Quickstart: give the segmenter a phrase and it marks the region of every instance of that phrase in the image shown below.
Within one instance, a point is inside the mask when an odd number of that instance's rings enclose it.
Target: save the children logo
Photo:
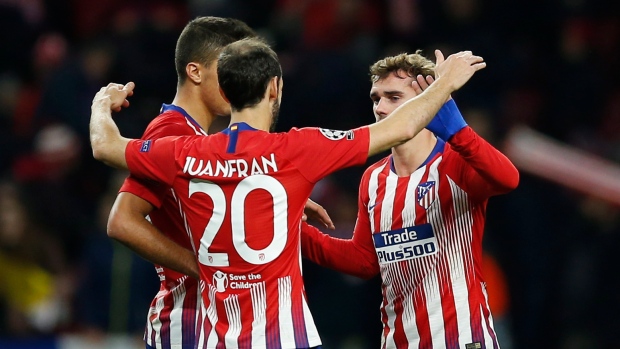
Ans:
[[[224,292],[228,286],[228,278],[226,274],[218,270],[218,271],[215,272],[213,276],[212,283],[215,287],[217,292]]]
[[[261,274],[256,274],[252,273],[248,274],[241,274],[225,273],[219,270],[213,274],[212,280],[212,284],[215,288],[217,292],[226,292],[227,288],[234,289],[248,289],[253,287],[258,284],[263,282]]]

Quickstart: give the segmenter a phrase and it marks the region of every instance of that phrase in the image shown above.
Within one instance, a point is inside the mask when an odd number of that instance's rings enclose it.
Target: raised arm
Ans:
[[[477,134],[465,121],[454,100],[450,99],[440,110],[427,127],[431,131],[437,136],[448,142],[452,149],[456,151],[464,162],[461,174],[460,182],[465,186],[472,189],[471,192],[479,195],[478,199],[486,199],[491,196],[506,193],[516,188],[519,180],[519,174],[517,169],[507,157]],[[433,78],[418,76],[413,84],[417,94],[428,88],[433,82]]]
[[[135,85],[132,81],[124,85],[111,83],[101,89],[95,96],[91,105],[90,134],[90,140],[94,158],[110,166],[118,168],[127,169],[127,164],[125,158],[125,149],[129,140],[121,136],[118,128],[112,118],[112,111],[119,111],[124,107],[128,107],[129,103],[127,97],[132,95]]]
[[[404,103],[383,120],[369,126],[370,134],[369,156],[373,155],[405,142],[412,138],[429,123],[445,102],[450,98],[450,94],[464,85],[476,71],[485,68],[486,64],[481,57],[473,55],[470,51],[466,51],[451,55],[445,61],[440,50],[435,51],[437,62],[435,70],[437,79],[429,88],[414,98]]]

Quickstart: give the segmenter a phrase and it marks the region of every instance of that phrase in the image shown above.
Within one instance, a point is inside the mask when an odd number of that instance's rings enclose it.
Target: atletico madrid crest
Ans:
[[[437,196],[436,191],[435,181],[430,181],[419,184],[416,189],[416,196],[418,204],[425,209],[428,209],[435,200]]]

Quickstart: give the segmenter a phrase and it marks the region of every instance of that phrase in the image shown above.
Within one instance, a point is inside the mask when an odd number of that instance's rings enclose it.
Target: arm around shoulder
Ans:
[[[334,270],[364,279],[370,279],[379,273],[378,263],[375,255],[373,251],[369,252],[362,248],[352,239],[338,239],[323,233],[315,227],[303,222],[301,232],[301,239],[302,255],[317,264]]]

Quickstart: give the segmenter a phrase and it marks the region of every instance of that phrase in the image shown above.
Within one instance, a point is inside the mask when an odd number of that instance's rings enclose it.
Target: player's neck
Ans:
[[[233,111],[231,114],[231,124],[243,122],[256,129],[257,129],[269,132],[272,121],[272,115],[271,104],[267,100],[263,100],[255,106],[238,111]]]
[[[403,177],[409,176],[419,168],[428,157],[437,143],[437,139],[432,132],[425,129],[423,129],[417,136],[407,142],[393,148],[392,147],[392,152],[394,163],[394,167],[398,176]]]
[[[181,88],[177,90],[177,93],[172,103],[173,104],[184,109],[204,130],[208,130],[215,117],[203,102],[202,104],[199,96],[195,96],[188,91]]]

